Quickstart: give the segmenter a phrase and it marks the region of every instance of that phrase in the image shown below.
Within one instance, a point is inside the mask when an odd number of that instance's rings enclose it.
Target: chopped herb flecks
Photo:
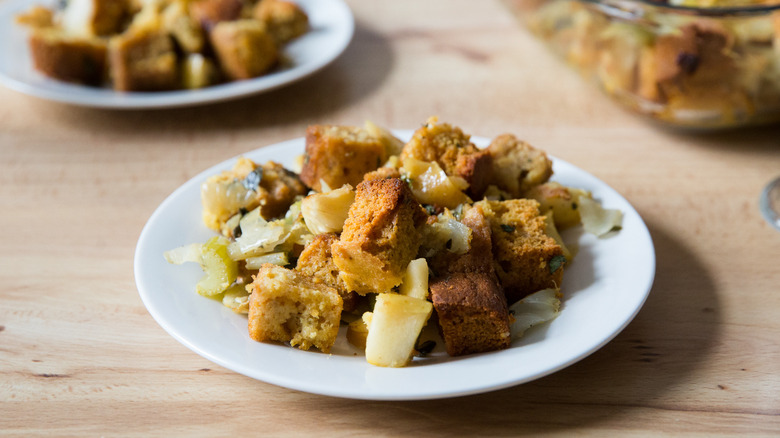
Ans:
[[[566,257],[562,255],[557,255],[553,257],[552,257],[549,262],[550,273],[552,274],[554,273],[564,265],[567,261]]]
[[[502,230],[508,233],[514,232],[517,229],[513,226],[505,224],[502,224],[500,225]]]
[[[242,185],[248,190],[257,191],[263,176],[263,171],[261,167],[258,167],[248,174],[242,181]]]
[[[418,352],[417,356],[423,357],[432,352],[436,345],[436,342],[432,340],[428,340],[421,343],[415,346],[415,350]]]

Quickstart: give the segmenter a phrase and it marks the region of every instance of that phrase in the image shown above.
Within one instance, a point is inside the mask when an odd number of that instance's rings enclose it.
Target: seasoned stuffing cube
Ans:
[[[203,206],[203,221],[209,228],[219,231],[228,236],[232,234],[232,229],[225,229],[226,222],[243,209],[249,211],[261,206],[260,215],[268,220],[283,216],[298,196],[305,195],[306,189],[294,173],[286,169],[279,163],[269,161],[260,166],[248,159],[241,157],[232,169],[211,177],[201,186],[201,199]]]
[[[489,183],[508,193],[514,198],[519,198],[532,188],[547,181],[553,173],[552,162],[547,156],[545,152],[534,147],[510,134],[505,134],[495,138],[487,149],[492,159]]]
[[[279,58],[278,49],[272,38],[261,23],[255,20],[238,20],[236,21],[224,21],[217,24],[210,33],[210,40],[224,75],[231,80],[250,79],[264,74],[276,64]]]
[[[189,3],[189,9],[192,17],[197,22],[208,32],[212,30],[218,23],[225,21],[233,21],[237,20],[241,17],[244,6],[242,0],[196,0]]]
[[[59,29],[46,27],[32,30],[29,39],[30,49],[34,67],[47,76],[70,82],[92,85],[100,85],[105,78],[106,58],[106,45],[104,41],[98,38],[93,38],[67,35]]]
[[[309,25],[308,16],[299,6],[292,2],[281,0],[262,0],[255,6],[254,13],[254,17],[267,25],[269,32],[273,37],[277,44],[284,44],[302,35],[308,31]]]
[[[122,91],[147,91],[170,90],[178,88],[179,84],[179,77],[177,57],[173,44],[167,32],[153,27],[140,27],[111,38],[109,45],[109,61],[115,89]]]
[[[536,200],[520,199],[504,201],[481,201],[476,204],[483,208],[491,226],[494,261],[494,267],[506,294],[507,302],[511,304],[530,294],[546,288],[559,288],[562,281],[564,256],[561,246],[551,237],[546,234],[545,218],[539,214],[539,204]]]
[[[350,290],[354,290],[359,294],[390,292],[392,288],[400,284],[408,264],[416,255],[421,242],[419,228],[425,222],[427,215],[414,197],[406,183],[396,178],[371,180],[360,183],[357,187],[355,202],[351,206],[339,241],[332,244],[333,259],[340,272],[340,276]]]
[[[120,32],[129,4],[123,0],[69,0],[62,14],[61,25],[69,34],[87,36],[105,36]]]
[[[339,271],[333,260],[331,250],[331,246],[334,242],[338,241],[338,237],[334,234],[318,234],[304,249],[299,256],[295,271],[310,279],[314,283],[327,285],[335,289],[342,298],[343,302],[344,311],[349,311],[354,310],[358,301],[358,297],[356,293],[349,290],[344,282],[339,276]]]
[[[377,179],[400,178],[401,174],[397,168],[391,167],[380,167],[373,171],[366,173],[363,178],[364,181],[368,180]]]
[[[481,195],[487,187],[487,179],[491,166],[491,157],[486,151],[478,149],[470,140],[470,136],[463,133],[461,129],[446,123],[439,123],[437,117],[430,117],[424,126],[415,131],[412,138],[404,147],[401,154],[401,159],[412,158],[429,162],[437,162],[447,175],[463,177],[470,185],[469,194]]]
[[[292,345],[304,350],[314,347],[325,353],[329,352],[335,342],[339,327],[342,309],[342,300],[336,290],[324,284],[316,284],[310,281],[304,276],[285,268],[270,264],[266,264],[261,267],[253,282],[246,289],[251,292],[248,316],[248,326],[250,338],[260,342],[269,341],[288,342]]]
[[[365,174],[375,170],[387,160],[385,145],[380,139],[372,135],[364,129],[355,127],[327,125],[313,125],[308,128],[306,134],[306,146],[304,162],[301,174],[301,180],[316,191],[322,191],[321,180],[325,182],[330,188],[338,188],[346,184],[356,186],[362,181]]]
[[[431,262],[437,265],[436,276],[430,285],[432,301],[438,317],[439,324],[448,354],[454,356],[509,348],[511,338],[509,324],[510,320],[505,295],[494,270],[492,259],[491,227],[479,206],[470,209],[465,213],[462,222],[472,230],[471,248],[465,254],[459,255],[447,252],[440,252]]]
[[[203,52],[205,41],[205,37],[204,32],[200,24],[189,14],[185,3],[178,1],[174,1],[165,8],[162,13],[162,19],[164,28],[169,32],[183,52],[188,53],[199,53]]]

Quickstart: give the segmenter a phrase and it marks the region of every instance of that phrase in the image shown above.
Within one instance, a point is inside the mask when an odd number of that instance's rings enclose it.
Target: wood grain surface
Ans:
[[[780,173],[780,130],[778,126],[712,133],[691,133],[665,129],[621,109],[565,66],[522,28],[500,2],[463,0],[393,1],[348,0],[356,18],[356,37],[341,58],[320,73],[279,90],[226,103],[172,110],[114,111],[83,108],[48,102],[0,87],[0,229],[4,230],[0,254],[0,435],[113,436],[205,435],[210,436],[517,436],[521,435],[636,436],[778,436],[780,432],[780,235],[758,215],[758,197],[763,185]],[[657,252],[657,275],[649,299],[637,317],[617,338],[589,357],[557,373],[523,385],[474,396],[417,402],[369,402],[318,396],[269,385],[219,367],[182,346],[155,323],[139,299],[133,276],[133,255],[139,233],[152,212],[168,194],[203,169],[241,153],[298,136],[312,123],[360,124],[367,119],[391,128],[414,129],[433,114],[475,135],[491,137],[508,131],[594,174],[624,195],[647,221]]]

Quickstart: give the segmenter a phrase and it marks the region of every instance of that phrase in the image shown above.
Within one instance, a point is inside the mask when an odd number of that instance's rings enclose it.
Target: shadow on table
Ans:
[[[325,122],[338,110],[370,97],[373,92],[379,88],[392,68],[394,57],[390,44],[383,36],[358,22],[353,40],[343,54],[330,65],[314,75],[276,90],[230,101],[191,107],[153,110],[108,110],[72,106],[63,111],[63,105],[40,101],[38,112],[44,119],[52,119],[100,134],[109,134],[113,136],[130,136],[142,133],[147,136],[158,131],[167,135],[176,134],[179,130],[182,134],[195,135],[212,131],[236,131],[301,122]]]
[[[650,228],[657,252],[657,272],[654,286],[645,305],[633,322],[611,342],[591,356],[568,368],[536,381],[495,392],[451,399],[410,402],[362,402],[334,399],[326,403],[338,412],[342,423],[369,426],[379,434],[397,432],[401,426],[416,435],[465,434],[515,435],[548,431],[562,431],[600,422],[625,414],[637,407],[664,406],[665,394],[692,374],[701,363],[708,360],[710,350],[720,336],[718,326],[720,319],[717,291],[709,273],[689,250],[664,230]]]

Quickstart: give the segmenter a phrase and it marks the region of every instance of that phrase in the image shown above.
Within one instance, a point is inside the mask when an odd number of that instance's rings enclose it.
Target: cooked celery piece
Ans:
[[[282,252],[276,252],[254,257],[250,257],[245,260],[247,269],[259,269],[264,264],[268,263],[277,265],[282,266],[286,266],[289,262],[288,258],[286,253]]]
[[[622,225],[622,219],[623,215],[621,211],[616,209],[606,209],[597,202],[591,199],[582,196],[579,200],[579,206],[582,223],[585,231],[600,237],[612,231],[617,231],[621,229]]]
[[[318,193],[307,196],[301,203],[301,211],[306,225],[312,233],[316,234],[329,233],[337,233],[342,231],[343,225],[347,218],[349,209],[355,199],[355,192],[349,184],[342,187],[325,193]]]
[[[366,358],[368,362],[374,365],[386,367],[402,367],[410,362],[416,341],[423,327],[432,313],[432,304],[428,301],[392,293],[382,293],[377,296],[373,312],[370,319],[366,341]]]
[[[203,247],[201,254],[201,266],[205,273],[204,277],[200,280],[196,286],[196,291],[201,295],[209,297],[213,297],[221,293],[234,283],[237,277],[237,263],[230,258],[227,249],[228,240],[221,236],[217,236],[210,239]]]
[[[555,289],[544,289],[528,296],[510,306],[509,310],[513,313],[515,320],[510,329],[511,333],[513,339],[519,338],[531,327],[554,319],[558,315],[560,308],[559,290]]]
[[[423,224],[422,231],[421,252],[425,257],[429,257],[442,250],[447,250],[456,254],[463,254],[469,250],[472,236],[470,228],[457,220],[450,210],[446,210],[437,216],[437,221],[431,224]]]
[[[201,256],[203,245],[201,244],[193,243],[164,252],[164,257],[166,261],[172,264],[180,265],[187,262],[201,263]]]
[[[423,204],[437,205],[448,208],[454,208],[463,203],[471,201],[463,192],[469,185],[461,178],[447,176],[438,163],[422,161],[412,158],[405,158],[403,162],[402,173],[411,183],[411,188],[418,201]]]
[[[428,299],[428,274],[429,274],[427,262],[423,257],[410,262],[403,277],[399,293],[402,295],[424,300]]]
[[[234,284],[224,291],[222,302],[225,306],[237,313],[245,314],[248,313],[249,303],[249,293],[246,289],[246,284]]]

